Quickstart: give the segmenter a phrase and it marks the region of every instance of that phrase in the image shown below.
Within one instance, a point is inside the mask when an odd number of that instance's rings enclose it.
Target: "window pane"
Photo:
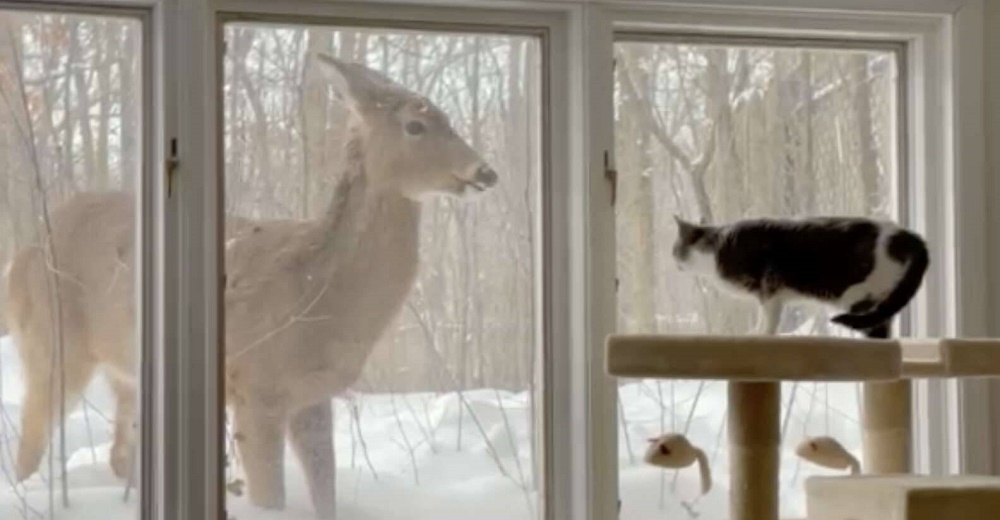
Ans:
[[[0,474],[0,518],[131,518],[137,516],[139,469],[136,464],[138,373],[138,288],[136,191],[142,168],[141,25],[135,19],[0,11],[0,259],[9,269],[0,287]]]
[[[747,217],[840,214],[897,218],[896,54],[882,51],[824,50],[675,43],[623,42],[616,43],[616,152],[619,177],[617,215],[619,298],[619,329],[626,332],[746,334],[756,320],[756,306],[719,291],[715,285],[677,271],[671,252],[676,233],[673,215],[719,223]],[[712,381],[620,380],[619,422],[622,518],[629,520],[661,518],[726,518],[728,514],[728,458],[725,427],[726,384]],[[803,482],[808,475],[836,473],[797,459],[793,449],[805,436],[832,435],[860,459],[859,384],[784,383],[782,400],[781,517],[805,516]],[[670,431],[684,433],[710,457],[715,483],[710,493],[699,498],[698,470],[664,471],[641,462],[649,438]],[[828,309],[802,304],[785,309],[780,334],[846,335],[830,322]]]
[[[534,257],[538,248],[540,49],[537,39],[518,36],[349,28],[292,27],[262,24],[229,24],[225,29],[227,48],[224,63],[226,234],[226,289],[229,513],[237,518],[307,518],[337,510],[340,518],[396,519],[535,518],[538,507],[540,389]]]

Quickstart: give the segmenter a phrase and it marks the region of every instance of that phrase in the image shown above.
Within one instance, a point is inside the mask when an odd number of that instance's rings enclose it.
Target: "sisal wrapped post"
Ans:
[[[728,432],[731,470],[730,481],[730,520],[777,520],[779,508],[778,486],[779,482],[780,402],[781,389],[780,382],[744,382],[730,381],[728,385]]]
[[[864,382],[863,393],[862,424],[863,428],[863,463],[865,474],[898,474],[911,472],[910,448],[911,442],[911,405],[912,399],[911,382],[907,380],[882,382]]]

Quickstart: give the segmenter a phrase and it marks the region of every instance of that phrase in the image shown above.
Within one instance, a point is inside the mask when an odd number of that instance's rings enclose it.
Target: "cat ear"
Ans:
[[[698,228],[698,226],[683,219],[675,214],[674,217],[677,227],[678,236],[685,240],[693,234]]]

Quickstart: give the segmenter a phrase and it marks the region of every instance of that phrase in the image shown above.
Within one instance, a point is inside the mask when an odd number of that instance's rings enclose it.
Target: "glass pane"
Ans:
[[[741,334],[750,332],[756,320],[756,306],[718,290],[716,285],[677,271],[671,251],[676,232],[673,215],[720,224],[741,218],[768,216],[857,215],[897,218],[896,61],[892,52],[708,45],[704,44],[620,42],[616,44],[616,151],[619,176],[617,215],[619,298],[619,331],[634,332]],[[622,519],[728,518],[728,456],[726,444],[726,384],[720,381],[621,380],[619,422]],[[803,480],[808,475],[837,473],[798,459],[793,450],[805,436],[832,435],[860,459],[859,385],[853,383],[817,384],[783,384],[781,475],[781,517],[805,517]],[[700,497],[698,470],[664,471],[641,462],[649,438],[668,432],[684,433],[709,456],[715,484],[709,493]],[[785,308],[780,334],[847,335],[829,321],[829,309],[805,305]]]
[[[261,24],[232,24],[225,27],[224,93],[225,121],[227,393],[228,403],[228,511],[237,518],[333,518],[399,519],[535,519],[538,509],[540,387],[534,257],[538,248],[540,49],[537,39],[518,36],[346,28],[293,27]]]
[[[137,425],[138,369],[138,288],[136,191],[142,168],[142,29],[137,19],[0,11],[0,262],[7,266],[0,287],[0,460],[0,518],[23,519],[48,518],[77,519],[136,517],[138,509]]]

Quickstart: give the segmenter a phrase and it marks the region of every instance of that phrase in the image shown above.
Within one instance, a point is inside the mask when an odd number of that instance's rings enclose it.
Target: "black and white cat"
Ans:
[[[761,306],[757,333],[773,334],[777,332],[784,304],[790,300],[807,299],[831,305],[846,312],[833,316],[832,321],[875,338],[888,337],[892,318],[906,306],[921,286],[929,263],[929,254],[924,240],[918,235],[891,222],[857,217],[819,217],[793,220],[773,219],[748,219],[718,226],[691,223],[675,216],[678,236],[673,248],[673,255],[680,269],[709,277],[737,294],[754,298]]]

